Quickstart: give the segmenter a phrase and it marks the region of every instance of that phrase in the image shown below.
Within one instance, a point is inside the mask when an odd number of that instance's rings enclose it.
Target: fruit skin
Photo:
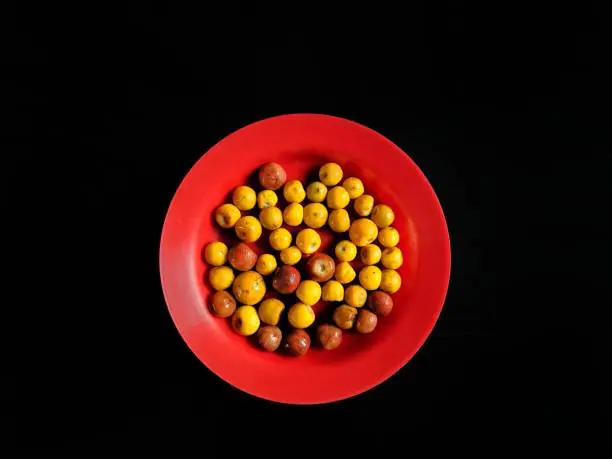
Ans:
[[[381,280],[380,289],[384,291],[391,294],[397,292],[401,287],[402,282],[401,277],[398,272],[392,269],[384,269],[382,272],[382,276]]]
[[[269,230],[273,230],[277,229],[281,227],[283,222],[283,215],[281,210],[277,207],[273,206],[262,209],[259,215],[259,219],[261,223],[264,228]]]
[[[223,228],[232,228],[237,223],[241,216],[241,212],[235,205],[231,204],[224,204],[216,209],[215,214],[215,221]]]
[[[224,290],[230,287],[234,279],[234,274],[231,268],[227,266],[221,266],[212,268],[209,273],[209,280],[214,290]]]
[[[238,302],[245,305],[254,305],[260,302],[263,298],[266,292],[265,282],[262,276],[258,273],[254,271],[249,271],[238,274],[233,283],[233,294]]]
[[[333,315],[333,319],[337,326],[342,329],[346,330],[352,328],[354,324],[358,312],[356,308],[343,304],[335,309]]]
[[[390,269],[397,269],[402,266],[403,262],[403,255],[401,251],[398,247],[394,247],[390,248],[385,248],[382,253],[381,261],[384,267]]]
[[[306,193],[301,182],[298,180],[291,180],[285,184],[283,190],[283,194],[286,200],[291,203],[300,203],[305,199]]]
[[[378,229],[372,220],[365,218],[361,218],[354,221],[349,228],[349,238],[357,247],[362,247],[375,241],[378,235]]]
[[[256,267],[256,271],[262,275],[265,276],[272,274],[277,268],[277,263],[276,259],[273,255],[269,254],[263,254],[258,257]]]
[[[276,206],[278,202],[278,196],[274,191],[270,190],[262,190],[257,195],[257,202],[259,209],[262,209]]]
[[[342,169],[339,164],[331,162],[325,164],[320,168],[319,173],[319,178],[321,182],[327,186],[332,186],[336,185],[341,181],[343,177],[343,173]]]
[[[335,349],[341,345],[342,339],[342,330],[335,326],[328,324],[321,324],[317,329],[317,337],[318,341],[323,348],[327,350],[331,350]]]
[[[298,203],[291,203],[284,209],[283,214],[284,221],[287,225],[292,226],[298,226],[302,223],[304,214],[304,210],[302,205]]]
[[[267,351],[272,352],[276,351],[280,345],[282,341],[282,332],[278,327],[269,325],[265,325],[260,328],[257,333],[257,339],[258,345]]]
[[[218,317],[224,318],[228,317],[232,315],[236,309],[236,302],[232,295],[225,290],[220,290],[215,292],[212,298],[211,304],[213,310]]]
[[[364,194],[356,199],[354,203],[354,208],[357,214],[363,217],[367,217],[371,214],[374,204],[374,198],[370,195]]]
[[[312,202],[320,203],[324,201],[326,197],[328,191],[326,186],[321,182],[314,182],[309,184],[306,191],[308,199]]]
[[[296,291],[296,295],[301,302],[307,305],[311,306],[315,304],[320,300],[322,292],[320,285],[316,281],[310,280],[303,280],[299,285]]]
[[[359,275],[359,281],[362,287],[368,290],[375,290],[379,288],[382,278],[382,273],[380,269],[376,266],[366,266],[360,270]]]
[[[380,248],[376,245],[372,244],[369,244],[361,248],[360,253],[360,258],[362,262],[366,265],[372,265],[376,264],[380,261],[382,252]]]
[[[344,289],[343,285],[339,282],[334,280],[329,280],[322,288],[322,297],[323,301],[343,301],[344,297]]]
[[[294,265],[301,261],[302,253],[296,246],[292,246],[285,249],[281,250],[280,254],[280,258],[283,263],[287,265]]]
[[[394,212],[389,206],[382,204],[377,204],[372,211],[371,218],[380,230],[381,229],[386,228],[392,224],[395,218]]]
[[[368,299],[368,307],[376,314],[383,317],[389,315],[393,308],[393,301],[392,296],[382,291],[376,291],[371,293]]]
[[[224,265],[227,261],[228,249],[227,245],[222,242],[216,241],[208,244],[205,249],[205,261],[209,264],[213,266],[220,266]]]
[[[240,271],[248,271],[252,269],[255,265],[257,261],[257,254],[245,243],[239,243],[229,250],[228,260],[231,266]]]
[[[305,355],[309,350],[311,345],[311,341],[308,333],[301,329],[295,329],[288,334],[283,344],[283,348],[288,352],[294,356],[299,357]]]
[[[322,253],[316,253],[307,261],[306,270],[312,279],[318,282],[325,282],[333,277],[335,270],[335,262],[329,255]]]
[[[283,228],[278,228],[270,233],[269,238],[269,242],[271,246],[274,250],[282,250],[287,248],[291,245],[292,239],[291,233],[287,229]]]
[[[335,248],[335,254],[338,259],[342,262],[343,261],[349,262],[355,259],[357,254],[357,248],[353,242],[345,240],[338,243]]]
[[[261,321],[269,325],[277,325],[280,320],[281,315],[285,308],[285,305],[279,300],[274,298],[270,298],[265,300],[259,305],[258,310],[258,314]]]
[[[329,214],[328,223],[331,229],[335,232],[339,233],[348,231],[350,227],[350,217],[348,213],[345,209],[336,209]]]
[[[300,272],[292,266],[284,265],[278,268],[273,277],[272,282],[272,287],[281,294],[291,294],[297,289],[299,284],[300,284],[301,278]]]
[[[245,242],[254,242],[258,240],[262,233],[262,228],[260,223],[256,217],[250,216],[245,216],[240,218],[234,227],[236,234],[238,238]]]
[[[326,198],[327,202],[327,206],[332,209],[341,209],[345,207],[349,204],[350,200],[350,196],[345,188],[340,186],[336,186],[329,190]]]
[[[244,186],[238,186],[234,191],[232,195],[232,199],[234,204],[238,209],[243,210],[249,210],[255,207],[257,201],[257,197],[255,191],[251,187],[242,185]]]
[[[258,331],[260,324],[260,320],[254,307],[249,305],[243,305],[236,309],[232,317],[232,326],[235,331],[244,336],[250,336]]]
[[[355,199],[361,196],[364,192],[364,187],[363,182],[358,178],[354,177],[350,177],[343,181],[342,186],[348,191],[350,199]]]
[[[320,247],[321,243],[321,239],[318,233],[314,230],[310,228],[307,228],[302,230],[297,234],[296,239],[296,244],[303,254],[311,254],[317,251]]]
[[[328,219],[328,212],[327,208],[323,205],[319,203],[310,203],[304,207],[304,211],[303,218],[304,223],[311,228],[320,228],[324,226]]]
[[[335,279],[342,284],[346,284],[351,282],[355,279],[356,275],[354,270],[351,265],[347,262],[341,262],[336,266],[335,275]]]
[[[345,303],[351,306],[358,308],[364,306],[367,300],[367,291],[362,287],[358,285],[350,285],[345,291],[345,295],[344,299]]]
[[[263,188],[271,190],[276,190],[280,188],[285,184],[287,177],[285,169],[279,164],[275,162],[269,162],[260,167],[258,174],[259,182]]]
[[[303,303],[296,303],[289,309],[288,314],[288,320],[291,326],[297,329],[303,329],[308,327],[314,323],[315,318],[315,314],[311,306]]]
[[[378,319],[376,314],[366,309],[361,309],[358,314],[357,319],[355,323],[355,327],[357,331],[363,334],[371,333],[376,327]]]
[[[396,246],[399,242],[400,238],[399,233],[396,228],[390,226],[380,230],[378,236],[378,242],[384,247],[392,247]]]

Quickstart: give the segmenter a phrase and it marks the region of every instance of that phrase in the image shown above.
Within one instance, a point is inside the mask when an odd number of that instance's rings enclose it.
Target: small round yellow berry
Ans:
[[[273,230],[277,229],[281,227],[283,222],[283,216],[281,210],[277,207],[273,206],[262,209],[259,215],[259,219],[261,223],[264,228],[269,230]]]
[[[322,294],[322,290],[320,286],[316,281],[310,280],[303,280],[299,285],[296,291],[296,295],[299,300],[303,303],[311,306],[317,303],[320,299]]]
[[[383,249],[381,260],[384,267],[390,269],[397,269],[402,266],[403,262],[403,255],[401,250],[397,247],[391,247]]]
[[[292,203],[286,207],[283,212],[283,215],[285,223],[290,226],[299,226],[303,220],[304,210],[302,205],[298,203]]]
[[[360,179],[353,177],[349,177],[344,181],[342,185],[348,192],[351,199],[355,199],[361,196],[364,192],[364,187],[363,183]]]
[[[343,285],[339,282],[335,280],[329,280],[322,288],[322,297],[323,301],[342,301],[344,297],[344,289]]]
[[[227,266],[213,267],[209,272],[209,280],[213,289],[218,290],[224,290],[229,288],[234,280],[234,274],[231,268]]]
[[[341,209],[345,207],[349,204],[350,200],[349,194],[346,189],[340,186],[336,186],[329,190],[326,200],[327,200],[327,206],[332,209]]]
[[[302,255],[301,251],[295,246],[291,246],[287,248],[280,251],[280,258],[283,263],[289,265],[294,265],[298,263],[301,259]]]
[[[243,210],[249,210],[256,206],[257,197],[255,191],[251,187],[247,186],[238,186],[234,191],[232,195],[232,199],[234,204],[238,209]]]
[[[372,212],[371,218],[379,229],[385,228],[389,226],[394,222],[395,216],[393,210],[388,205],[380,204],[375,206]]]
[[[354,208],[357,214],[363,217],[369,216],[372,211],[374,204],[374,198],[370,195],[364,194],[357,198],[354,203]]]
[[[350,227],[350,218],[348,212],[344,209],[336,209],[331,212],[329,216],[328,222],[331,229],[335,232],[339,233],[348,231]]]
[[[296,244],[299,249],[305,254],[311,254],[317,251],[321,244],[321,239],[318,233],[314,230],[310,228],[307,228],[300,231],[296,237]]]
[[[401,277],[398,272],[392,269],[383,269],[382,272],[382,277],[380,287],[380,289],[390,294],[396,293],[400,289],[402,282]]]
[[[256,271],[262,275],[266,276],[273,273],[277,267],[277,263],[276,259],[273,255],[269,254],[263,254],[259,256],[256,265]]]
[[[262,227],[258,219],[252,216],[244,216],[239,219],[234,228],[236,234],[242,241],[247,242],[254,242],[259,239],[262,233]]]
[[[235,205],[231,204],[224,204],[216,209],[215,216],[215,221],[223,228],[232,228],[237,222],[241,216],[241,212]]]
[[[375,265],[380,261],[382,253],[380,248],[376,245],[372,244],[369,244],[361,248],[360,253],[360,257],[362,262],[366,265]]]
[[[271,246],[274,250],[282,250],[287,248],[291,245],[292,239],[291,233],[287,229],[283,228],[278,228],[270,233],[269,238],[269,242]]]
[[[351,282],[355,279],[356,275],[355,271],[351,265],[347,262],[341,262],[336,266],[335,275],[335,279],[342,284],[346,284]]]
[[[380,230],[378,236],[378,242],[384,247],[392,247],[396,246],[399,242],[400,237],[398,232],[396,228],[390,226]]]
[[[319,171],[319,178],[322,183],[327,186],[333,186],[338,184],[342,180],[343,174],[342,168],[336,163],[330,163],[332,162],[324,164]]]
[[[289,309],[287,318],[289,322],[292,327],[301,329],[306,328],[313,324],[315,319],[315,315],[314,311],[311,306],[301,303],[296,303]]]
[[[343,262],[349,262],[355,259],[357,254],[357,250],[356,246],[352,242],[347,240],[343,240],[338,243],[335,248],[335,254],[338,259]]]
[[[326,197],[327,193],[327,188],[323,183],[319,182],[314,182],[309,184],[306,191],[308,199],[312,202],[320,203],[324,201]]]
[[[323,205],[319,203],[310,203],[304,207],[304,211],[303,220],[306,225],[312,228],[320,228],[326,224],[328,217],[328,212],[327,208]]]
[[[257,202],[259,209],[264,209],[264,208],[276,206],[278,202],[278,196],[274,191],[270,190],[262,190],[257,195]]]
[[[302,184],[299,180],[292,180],[287,182],[284,186],[283,191],[284,196],[287,201],[293,203],[298,203],[302,202],[305,198],[306,194]]]
[[[217,241],[207,244],[205,251],[205,259],[207,263],[213,266],[220,266],[224,265],[227,261],[228,249],[227,245],[222,242]]]
[[[379,288],[381,281],[382,277],[382,273],[380,269],[376,266],[365,266],[359,273],[359,281],[362,287],[368,290],[375,290]]]

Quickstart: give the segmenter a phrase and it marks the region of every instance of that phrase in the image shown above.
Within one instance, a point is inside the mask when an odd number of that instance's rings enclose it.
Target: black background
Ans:
[[[13,298],[2,303],[20,318],[3,321],[15,370],[7,371],[10,436],[19,447],[117,444],[127,442],[143,445],[201,443],[228,432],[240,446],[241,436],[272,425],[273,436],[258,436],[262,447],[275,442],[288,425],[297,448],[329,437],[338,446],[360,445],[370,438],[380,447],[399,441],[408,455],[425,439],[430,451],[466,446],[472,450],[598,448],[607,437],[603,368],[610,362],[599,277],[592,271],[608,237],[597,200],[608,193],[609,145],[605,143],[608,90],[604,71],[603,12],[586,4],[548,7],[453,2],[406,5],[406,11],[353,5],[337,12],[305,3],[288,7],[188,7],[173,3],[155,6],[127,2],[120,9],[47,7],[43,10],[7,10],[3,17],[2,162],[10,291],[16,289]],[[452,279],[445,307],[433,334],[411,363],[388,382],[356,398],[327,406],[293,407],[263,402],[233,389],[208,371],[186,348],[168,316],[160,286],[157,263],[159,236],[167,207],[184,174],[209,147],[234,130],[264,117],[295,112],[329,113],[362,122],[389,137],[412,156],[434,186],[448,219],[453,251]]]

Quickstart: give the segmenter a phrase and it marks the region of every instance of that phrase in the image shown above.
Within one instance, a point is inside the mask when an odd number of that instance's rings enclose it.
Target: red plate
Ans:
[[[443,212],[435,193],[423,173],[403,151],[383,136],[360,124],[333,116],[306,114],[295,114],[275,117],[254,123],[233,133],[211,148],[191,169],[179,187],[170,205],[162,232],[160,252],[160,270],[163,289],[171,316],[179,332],[192,351],[210,370],[235,387],[258,397],[279,402],[298,404],[326,403],[357,395],[383,382],[408,362],[430,334],[443,306],[450,276],[450,242]],[[229,319],[213,317],[207,305],[212,291],[206,281],[207,268],[201,256],[203,246],[208,242],[233,236],[233,230],[220,230],[212,218],[216,206],[230,201],[230,192],[239,184],[252,183],[258,166],[269,161],[276,161],[284,166],[290,179],[310,180],[323,163],[333,161],[341,164],[346,176],[356,176],[363,180],[367,193],[372,194],[377,202],[389,204],[396,213],[394,225],[400,233],[400,244],[405,262],[399,270],[403,281],[401,289],[393,295],[395,307],[390,315],[379,319],[377,329],[369,335],[345,332],[342,345],[334,351],[323,351],[314,344],[307,355],[297,358],[260,350],[251,341],[232,332]],[[262,240],[267,241],[268,231],[264,230]]]

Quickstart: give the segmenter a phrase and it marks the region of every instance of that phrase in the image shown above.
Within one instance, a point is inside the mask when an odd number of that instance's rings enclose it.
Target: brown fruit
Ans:
[[[276,350],[280,345],[282,340],[282,333],[280,329],[275,326],[267,325],[260,328],[257,333],[257,339],[259,346],[268,351],[272,352]]]
[[[231,316],[234,312],[236,308],[236,302],[233,296],[228,292],[224,290],[216,291],[212,298],[212,307],[214,311],[217,316],[225,318]]]
[[[318,340],[322,347],[327,350],[332,350],[336,348],[341,344],[342,338],[342,330],[335,326],[327,324],[321,324],[317,329],[317,334]]]
[[[274,289],[283,294],[291,294],[296,290],[301,280],[300,272],[294,267],[289,265],[282,265],[275,273],[272,280],[272,285]]]
[[[282,187],[286,181],[287,177],[286,172],[283,167],[279,164],[274,162],[270,162],[263,165],[259,170],[258,178],[260,183],[263,188],[272,190],[276,190]]]
[[[307,332],[302,329],[294,329],[286,338],[284,344],[284,349],[294,356],[302,356],[306,354],[310,348],[311,342],[310,338]]]
[[[376,327],[378,318],[374,313],[366,309],[360,309],[355,325],[358,332],[365,334],[372,332]]]
[[[368,302],[368,307],[376,314],[380,316],[387,316],[391,311],[393,307],[393,301],[392,297],[388,293],[381,291],[375,291],[369,295]]]
[[[228,259],[231,266],[240,271],[248,271],[252,269],[255,265],[258,257],[256,253],[245,243],[240,242],[229,250]]]
[[[319,282],[324,282],[332,278],[335,272],[335,262],[329,255],[322,253],[316,253],[308,261],[306,269],[311,278]]]
[[[352,328],[354,323],[357,316],[357,309],[353,307],[346,305],[342,305],[335,309],[333,315],[333,319],[337,326],[343,329],[348,329]]]

